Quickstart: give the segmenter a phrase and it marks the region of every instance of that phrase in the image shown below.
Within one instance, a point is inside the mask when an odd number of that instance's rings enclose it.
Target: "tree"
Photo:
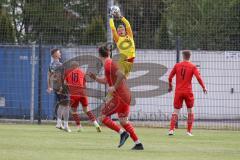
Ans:
[[[166,21],[166,17],[164,15],[164,11],[165,13],[167,7],[167,3],[163,0],[136,0],[132,1],[118,0],[118,2],[122,11],[122,12],[130,22],[132,26],[134,33],[134,37],[137,49],[138,48],[168,48],[172,45],[169,45],[168,30]]]
[[[10,17],[2,6],[1,4],[0,9],[0,29],[1,27],[0,32],[0,43],[14,43],[15,41],[15,33],[13,27],[12,22]]]
[[[103,20],[100,16],[98,17],[93,18],[90,24],[86,27],[85,36],[85,37],[89,37],[85,39],[87,39],[87,43],[85,44],[94,44],[94,45],[100,42],[105,42],[107,40],[106,37],[106,31],[103,21]]]
[[[240,50],[240,1],[238,0],[154,0],[115,0],[120,7],[123,14],[130,22],[133,29],[135,42],[137,48],[151,48],[172,49],[175,45],[176,36],[180,36],[182,40],[182,48],[213,50]],[[106,41],[106,28],[108,24],[107,19],[107,0],[13,0],[1,0],[0,5],[5,4],[5,12],[1,11],[1,38],[8,42],[27,43],[39,40],[39,35],[43,34],[43,43],[48,44],[54,44],[65,45],[69,44],[82,45],[94,44],[98,41]]]
[[[67,1],[65,0],[55,0],[47,1],[49,0],[39,1],[35,0],[31,1],[30,0],[25,3],[24,9],[24,23],[27,29],[27,39],[34,40],[38,39],[38,35],[41,33],[43,36],[43,43],[48,44],[80,44],[84,44],[88,41],[92,44],[92,37],[86,37],[87,33],[95,31],[97,34],[97,29],[89,31],[94,28],[87,28],[93,26],[90,25],[95,17],[101,15],[103,10],[100,1],[78,0]],[[96,39],[105,35],[100,35],[95,34]],[[100,21],[96,21],[96,23],[104,23]],[[106,32],[101,32],[101,34],[103,34]],[[100,26],[101,31],[102,31],[102,27]],[[99,38],[103,41],[104,39]]]
[[[104,17],[106,14],[106,10],[104,7],[106,2],[102,3],[102,0],[91,1],[87,0],[41,0],[43,1],[35,0],[12,0],[10,3],[11,13],[14,18],[15,22],[15,26],[17,34],[18,43],[27,43],[38,40],[41,33],[42,39],[44,44],[84,44],[92,37],[86,37],[87,28],[92,21],[93,17],[99,16]],[[16,9],[21,11],[19,14],[15,13]],[[107,21],[103,17],[103,21]],[[98,36],[103,37],[103,34]]]
[[[163,14],[161,19],[162,19],[160,27],[156,32],[155,37],[155,44],[156,48],[166,49],[170,49],[173,48],[174,45],[171,43],[168,29],[167,24],[167,19],[165,15]]]
[[[239,24],[239,11],[240,11],[238,7],[240,2],[236,0],[231,0],[227,1],[223,0],[200,0],[177,0],[172,3],[169,7],[167,14],[168,23],[168,27],[171,33],[172,37],[171,36],[172,41],[177,37],[175,36],[180,36],[182,40],[182,47],[192,49],[217,50],[232,50],[237,49],[237,46],[239,46],[239,41],[233,40],[233,37],[239,37]]]

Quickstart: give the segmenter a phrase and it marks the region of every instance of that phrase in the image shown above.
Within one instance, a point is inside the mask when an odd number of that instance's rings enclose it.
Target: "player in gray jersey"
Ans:
[[[59,61],[61,57],[61,53],[59,49],[56,48],[56,49],[51,50],[51,57],[53,58],[53,62],[51,62],[49,67],[48,74],[48,78],[47,83],[48,81],[48,87],[47,92],[50,93],[51,93],[53,90],[57,98],[58,107],[57,112],[57,121],[56,128],[66,130],[64,131],[70,132],[72,132],[71,131],[68,125],[69,113],[70,105],[70,101],[67,88],[64,84],[64,69],[62,63]],[[64,125],[62,125],[62,116],[64,120]]]

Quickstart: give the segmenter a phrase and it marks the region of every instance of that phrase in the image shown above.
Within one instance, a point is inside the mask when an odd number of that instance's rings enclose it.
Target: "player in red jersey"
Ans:
[[[88,106],[88,98],[86,92],[86,88],[85,73],[79,68],[79,64],[77,62],[73,61],[71,64],[71,69],[67,70],[65,74],[65,83],[67,84],[69,91],[71,104],[72,114],[77,126],[77,130],[80,131],[82,131],[82,127],[80,123],[80,117],[77,111],[78,109],[79,103],[81,103],[84,112],[89,118],[89,120],[91,120],[95,126],[98,132],[101,132],[101,129],[94,115]]]
[[[207,91],[207,90],[197,68],[194,64],[190,62],[191,53],[189,50],[185,50],[182,52],[183,60],[183,61],[175,65],[169,76],[169,92],[173,91],[172,90],[172,80],[175,75],[176,75],[176,85],[174,101],[174,112],[173,112],[170,124],[169,135],[173,135],[176,121],[177,121],[179,112],[182,107],[183,102],[184,100],[187,107],[188,116],[187,123],[187,135],[192,136],[192,129],[194,118],[193,108],[194,104],[194,96],[192,90],[192,79],[193,75],[196,77],[203,90],[203,91],[206,95]]]
[[[89,73],[89,76],[93,79],[100,83],[104,84],[108,84],[109,88],[108,87],[108,92],[112,95],[111,98],[105,100],[107,101],[102,105],[101,112],[100,120],[109,128],[115,131],[120,134],[120,142],[118,146],[119,147],[121,147],[125,142],[129,136],[129,133],[132,139],[135,143],[135,146],[131,149],[136,150],[143,150],[143,146],[140,142],[136,134],[132,125],[128,120],[128,118],[130,110],[131,94],[129,89],[126,83],[126,79],[121,77],[125,76],[119,69],[117,64],[110,59],[109,55],[109,51],[107,47],[103,46],[99,48],[99,57],[104,65],[105,75],[104,77],[99,77],[92,73]],[[125,131],[117,124],[110,118],[111,115],[116,113],[118,115],[120,122],[121,126],[125,129]]]

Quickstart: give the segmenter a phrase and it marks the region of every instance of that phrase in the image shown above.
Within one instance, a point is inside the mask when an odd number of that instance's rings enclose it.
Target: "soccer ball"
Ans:
[[[117,6],[112,6],[110,9],[110,15],[115,16],[120,15],[120,8]]]

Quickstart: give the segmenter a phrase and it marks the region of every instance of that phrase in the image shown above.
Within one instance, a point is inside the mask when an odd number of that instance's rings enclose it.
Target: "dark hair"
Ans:
[[[79,63],[76,61],[72,61],[70,64],[70,65],[72,68],[79,67]]]
[[[53,56],[55,52],[59,51],[59,49],[57,48],[55,48],[51,50],[51,56]]]
[[[108,50],[107,46],[102,46],[98,48],[99,56],[104,57],[105,58],[109,56],[109,48]]]
[[[120,26],[119,24],[117,28],[122,28],[126,29],[125,25],[124,24],[120,24]]]
[[[189,50],[183,50],[182,52],[183,58],[189,60],[191,56],[191,51]]]

